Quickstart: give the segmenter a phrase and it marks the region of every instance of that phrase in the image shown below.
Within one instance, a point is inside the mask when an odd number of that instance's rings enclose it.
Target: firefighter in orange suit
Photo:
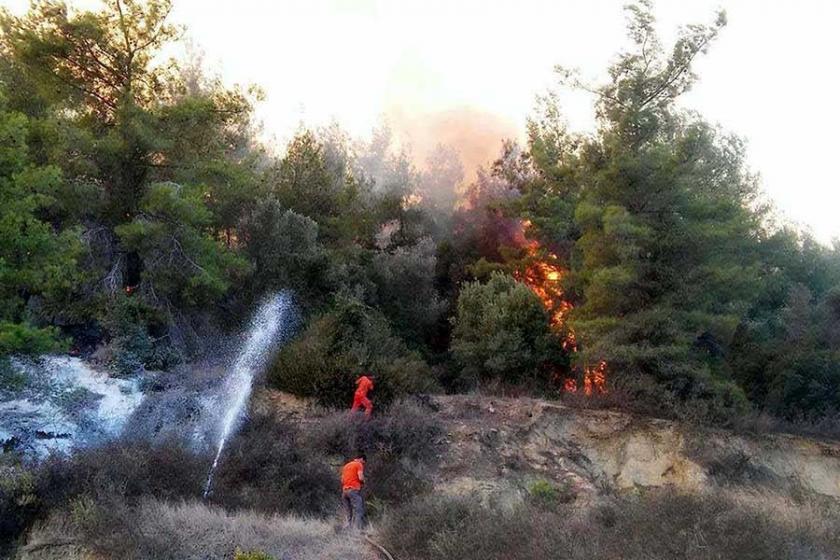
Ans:
[[[365,457],[361,455],[343,465],[341,472],[342,494],[342,501],[344,505],[347,517],[347,528],[357,530],[361,530],[364,524],[365,508],[364,500],[361,494],[361,490],[365,481],[364,473],[365,461]]]
[[[361,375],[356,382],[356,388],[351,409],[354,412],[363,408],[365,412],[365,417],[370,417],[372,412],[373,406],[372,402],[368,397],[368,392],[374,388],[374,377],[371,375]]]

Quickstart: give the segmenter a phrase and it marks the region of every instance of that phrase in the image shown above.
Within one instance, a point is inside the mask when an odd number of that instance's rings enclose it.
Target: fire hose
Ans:
[[[364,539],[371,545],[379,551],[389,560],[394,560],[394,558],[383,546],[376,542],[367,535],[363,535]]]

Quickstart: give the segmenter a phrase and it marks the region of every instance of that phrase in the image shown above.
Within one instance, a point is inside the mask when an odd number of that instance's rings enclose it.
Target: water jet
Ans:
[[[221,457],[228,439],[238,426],[252,391],[253,381],[256,375],[263,371],[274,350],[294,324],[293,305],[291,296],[285,291],[268,298],[259,308],[249,324],[244,343],[235,360],[225,381],[221,395],[225,399],[223,411],[220,420],[220,434],[214,460],[208,474],[203,496],[206,499],[210,493],[214,473]]]

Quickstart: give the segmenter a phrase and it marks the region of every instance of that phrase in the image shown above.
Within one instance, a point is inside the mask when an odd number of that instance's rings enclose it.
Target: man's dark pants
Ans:
[[[352,528],[360,530],[363,529],[365,512],[364,500],[359,490],[348,489],[343,492],[342,499],[347,515],[347,522],[348,528]]]

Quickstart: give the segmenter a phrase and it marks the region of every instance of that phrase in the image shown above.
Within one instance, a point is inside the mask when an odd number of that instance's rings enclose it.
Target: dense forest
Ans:
[[[36,2],[26,16],[0,16],[0,384],[13,386],[9,355],[67,351],[92,357],[123,375],[142,368],[164,370],[207,354],[266,294],[291,290],[304,317],[295,338],[280,351],[266,381],[277,388],[342,406],[359,372],[376,371],[380,400],[419,391],[514,390],[552,397],[587,395],[612,405],[726,424],[752,411],[790,420],[816,421],[840,411],[840,246],[828,247],[777,219],[745,161],[745,143],[677,104],[697,79],[691,65],[711,47],[726,22],[722,13],[709,25],[687,25],[672,46],[659,43],[649,3],[628,7],[629,48],[615,57],[605,84],[586,84],[573,72],[557,68],[560,87],[585,88],[596,98],[597,132],[582,135],[566,128],[557,98],[545,95],[529,120],[526,145],[499,138],[500,154],[466,184],[455,146],[441,146],[421,165],[397,145],[384,125],[366,141],[355,141],[337,126],[299,131],[284,149],[263,145],[252,113],[260,90],[230,88],[191,60],[167,60],[163,53],[184,31],[169,21],[170,1],[114,0],[97,12],[71,11],[61,2]]]

